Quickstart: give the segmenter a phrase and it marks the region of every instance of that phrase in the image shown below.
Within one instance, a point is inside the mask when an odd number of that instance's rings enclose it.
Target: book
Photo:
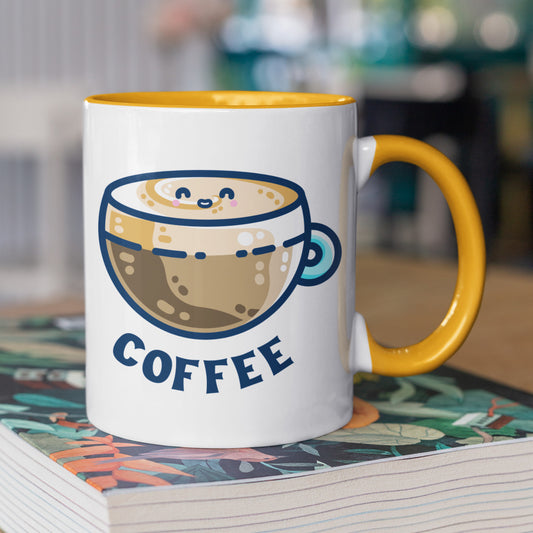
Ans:
[[[24,531],[78,532],[266,531],[373,531],[470,531],[503,528],[507,531],[530,531],[533,524],[533,396],[445,367],[429,374],[405,378],[391,378],[359,373],[354,379],[354,416],[346,427],[320,438],[279,446],[239,449],[198,449],[160,446],[130,441],[100,431],[88,422],[85,410],[83,317],[36,317],[25,320],[3,320],[0,325],[0,526],[6,533]]]

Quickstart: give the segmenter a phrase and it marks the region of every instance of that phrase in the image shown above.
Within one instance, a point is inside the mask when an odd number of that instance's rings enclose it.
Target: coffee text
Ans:
[[[241,390],[254,385],[263,382],[263,375],[253,367],[258,357],[267,362],[266,366],[274,377],[294,363],[290,356],[283,355],[278,346],[281,342],[278,335],[266,343],[241,355],[211,360],[203,360],[173,355],[158,349],[147,350],[141,338],[132,333],[124,333],[115,343],[113,349],[113,355],[118,362],[127,367],[133,367],[140,364],[143,376],[153,383],[161,383],[168,382],[173,390],[184,391],[186,387],[186,382],[195,379],[200,379],[201,373],[205,382],[205,392],[209,394],[221,392],[220,388],[227,372],[233,372],[237,374],[239,385]]]

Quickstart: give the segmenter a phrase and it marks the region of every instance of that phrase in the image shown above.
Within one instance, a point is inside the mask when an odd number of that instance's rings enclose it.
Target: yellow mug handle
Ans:
[[[375,135],[375,151],[370,171],[370,175],[379,167],[387,162],[397,161],[415,164],[429,174],[439,187],[445,198],[450,209],[456,233],[458,252],[458,275],[451,304],[442,322],[434,331],[421,341],[415,344],[398,348],[387,348],[376,342],[367,327],[368,342],[373,372],[380,375],[397,376],[412,375],[432,371],[443,363],[459,349],[470,331],[478,313],[482,298],[485,276],[485,245],[480,217],[472,194],[462,174],[452,162],[440,152],[426,143],[408,137],[392,135]]]

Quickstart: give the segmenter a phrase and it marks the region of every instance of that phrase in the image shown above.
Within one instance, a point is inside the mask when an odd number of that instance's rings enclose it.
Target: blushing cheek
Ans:
[[[173,205],[175,206],[179,206],[180,204],[179,200],[178,199],[174,199],[172,202]]]
[[[237,200],[232,200],[230,203],[231,206],[233,207],[237,206],[238,203]]]

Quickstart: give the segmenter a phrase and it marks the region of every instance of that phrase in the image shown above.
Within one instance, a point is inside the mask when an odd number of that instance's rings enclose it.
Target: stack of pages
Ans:
[[[354,415],[347,427],[320,438],[276,447],[236,449],[196,449],[158,446],[122,439],[99,431],[88,422],[85,412],[83,322],[79,316],[4,322],[0,326],[0,527],[8,533],[22,531],[78,532],[258,531],[347,531],[442,532],[496,529],[529,531],[533,522],[533,396],[445,368],[431,374],[406,378],[387,378],[358,374],[355,380]]]

